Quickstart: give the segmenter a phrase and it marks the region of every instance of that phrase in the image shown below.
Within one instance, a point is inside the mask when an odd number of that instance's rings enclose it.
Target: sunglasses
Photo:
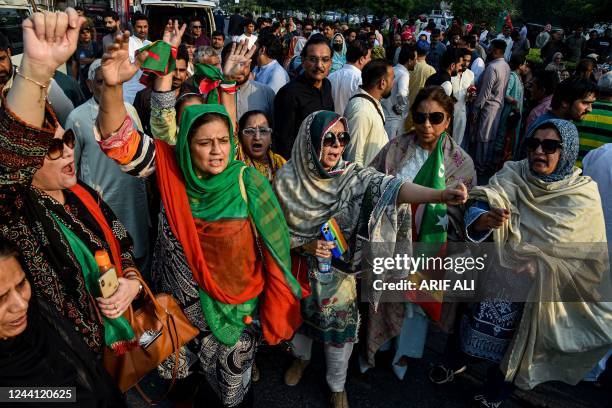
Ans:
[[[335,134],[331,131],[326,133],[323,137],[322,145],[326,147],[330,147],[335,145],[337,143],[343,147],[347,145],[350,141],[350,137],[349,133],[345,131]]]
[[[442,112],[436,112],[428,113],[416,112],[414,116],[414,123],[420,125],[425,123],[429,119],[430,124],[434,125],[438,125],[443,122],[445,118],[445,114]]]
[[[202,27],[202,25],[193,25],[192,28],[195,29],[201,29]]]
[[[56,160],[63,157],[64,149],[64,145],[68,146],[70,149],[74,149],[75,143],[75,137],[74,133],[72,129],[67,129],[61,139],[57,138],[52,139],[50,146],[47,153],[47,157],[51,160]]]
[[[258,133],[264,136],[268,136],[272,134],[273,129],[268,127],[247,127],[242,130],[244,135],[251,137],[255,136]]]
[[[542,147],[542,151],[546,154],[553,154],[559,149],[563,147],[563,143],[561,141],[548,139],[542,140],[533,137],[525,140],[525,145],[526,149],[530,152],[535,152],[540,145]]]

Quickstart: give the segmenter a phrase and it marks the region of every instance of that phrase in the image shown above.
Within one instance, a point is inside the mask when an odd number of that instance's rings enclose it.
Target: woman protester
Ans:
[[[132,242],[125,228],[96,192],[77,182],[73,154],[75,139],[71,131],[64,132],[58,124],[50,106],[45,103],[46,88],[58,66],[64,63],[76,49],[79,27],[84,21],[72,8],[65,13],[35,13],[23,22],[24,54],[15,82],[2,104],[3,108],[0,112],[0,150],[3,156],[0,177],[1,235],[11,239],[22,251],[23,265],[35,294],[72,323],[74,331],[80,335],[96,358],[101,358],[106,346],[119,354],[136,345],[137,341],[130,325],[122,315],[142,289],[132,253]],[[108,252],[117,272],[119,287],[112,296],[105,299],[100,297],[99,270],[93,254],[100,249]]]
[[[0,368],[0,386],[12,388],[16,390],[23,387],[57,387],[65,390],[61,398],[75,398],[74,402],[67,402],[64,406],[89,408],[126,407],[126,402],[107,372],[68,321],[56,311],[52,305],[40,298],[32,295],[31,285],[22,268],[16,247],[0,236]],[[75,395],[69,395],[67,388],[75,388]],[[23,403],[19,406],[40,406],[40,404]]]
[[[343,34],[337,33],[333,35],[331,46],[332,44],[333,54],[332,64],[330,74],[336,71],[341,69],[346,63],[346,56],[347,48]]]
[[[283,208],[291,236],[291,247],[301,255],[294,262],[294,268],[302,272],[303,264],[312,293],[302,301],[302,315],[304,323],[291,342],[296,359],[285,375],[285,384],[297,385],[310,359],[312,340],[324,343],[327,372],[327,382],[332,392],[332,404],[336,407],[347,407],[348,403],[344,388],[349,360],[357,335],[360,318],[358,313],[355,271],[360,267],[360,247],[370,240],[389,243],[410,241],[410,233],[404,229],[410,226],[410,220],[406,221],[407,208],[399,209],[401,204],[415,202],[460,203],[466,199],[466,186],[441,190],[425,188],[356,164],[343,161],[342,154],[350,140],[346,120],[334,112],[318,111],[308,116],[301,125],[290,159],[277,173],[274,182],[274,189]],[[348,246],[341,258],[330,260],[334,244],[321,239],[321,227],[333,217]],[[357,233],[361,238],[357,244]]]
[[[270,121],[268,116],[265,112],[257,110],[249,111],[242,115],[239,122],[239,139],[242,155],[237,159],[243,161],[247,166],[256,168],[271,183],[276,173],[286,162],[283,157],[273,152],[271,148],[273,130],[270,126]]]
[[[455,141],[447,132],[453,117],[454,102],[440,86],[432,86],[423,89],[418,93],[412,106],[411,111],[415,126],[413,131],[390,141],[369,165],[377,170],[409,182],[418,179],[431,170],[430,164],[436,160],[436,151],[439,146],[443,158],[445,185],[452,185],[458,182],[463,183],[469,191],[476,185],[476,173],[472,159]],[[382,331],[373,328],[384,324],[389,325],[389,317],[394,316],[397,321],[391,324],[403,327],[394,341],[396,350],[392,367],[399,380],[403,379],[406,371],[406,357],[422,358],[429,322],[426,312],[418,304],[410,303],[393,303],[385,305],[388,309],[402,308],[386,316],[387,322],[380,322],[380,314],[370,315],[368,323],[368,336],[373,336]],[[451,207],[447,215],[450,220],[447,234],[456,237],[463,234],[455,229],[462,224],[460,220],[462,216],[456,209]],[[366,360],[360,360],[362,371],[374,365],[374,354],[377,350],[367,350]]]
[[[291,274],[291,261],[289,255],[289,235],[278,203],[267,180],[254,169],[234,159],[235,150],[233,134],[235,113],[234,86],[230,82],[221,86],[220,99],[234,114],[229,114],[223,105],[213,104],[187,106],[182,113],[176,147],[133,130],[125,110],[117,109],[122,99],[122,83],[130,79],[139,68],[128,61],[129,33],[125,32],[104,55],[102,69],[105,82],[101,100],[98,122],[102,151],[119,163],[126,173],[144,178],[155,172],[162,200],[157,243],[155,247],[152,274],[157,290],[174,295],[190,320],[201,332],[194,342],[189,343],[187,361],[197,361],[196,371],[203,372],[215,395],[195,397],[205,406],[220,404],[231,406],[252,403],[251,372],[255,350],[261,336],[254,319],[257,312],[264,338],[270,345],[291,337],[301,321],[299,313],[300,287]],[[228,59],[225,66],[226,77],[248,61],[255,49],[247,50],[246,43],[241,43]],[[179,41],[183,31],[176,22],[170,43]],[[170,377],[165,370],[160,370],[163,376]],[[179,374],[183,378],[187,373],[182,370]]]
[[[524,143],[527,151],[527,160],[506,162],[503,168],[491,178],[488,185],[474,188],[470,194],[470,205],[465,214],[466,235],[473,242],[492,241],[492,251],[499,263],[493,274],[484,283],[488,292],[483,295],[484,300],[473,305],[461,320],[461,336],[445,365],[437,367],[433,380],[440,383],[453,378],[452,374],[462,370],[467,362],[466,355],[492,361],[483,394],[474,397],[483,408],[499,404],[510,395],[515,386],[525,390],[547,381],[560,381],[576,385],[608,351],[612,343],[611,306],[605,299],[610,297],[609,288],[605,294],[609,268],[604,219],[597,185],[575,166],[578,155],[579,138],[577,129],[570,121],[551,119],[542,123],[528,135]]]

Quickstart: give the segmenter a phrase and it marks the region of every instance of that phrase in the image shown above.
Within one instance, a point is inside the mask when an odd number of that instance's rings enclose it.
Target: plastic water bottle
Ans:
[[[317,279],[322,283],[327,283],[331,282],[332,278],[331,265],[331,257],[329,258],[317,257],[318,265],[318,274]]]

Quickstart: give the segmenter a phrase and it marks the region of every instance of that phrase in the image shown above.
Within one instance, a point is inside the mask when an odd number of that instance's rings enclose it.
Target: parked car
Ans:
[[[161,39],[163,35],[163,30],[169,19],[177,19],[181,22],[188,23],[193,17],[197,17],[201,19],[204,26],[204,32],[209,38],[215,30],[215,25],[213,11],[217,6],[213,1],[203,0],[186,0],[178,1],[156,0],[141,0],[141,6],[142,12],[149,18],[149,39],[153,41]]]
[[[0,0],[0,31],[8,40],[11,45],[13,60],[14,64],[19,65],[21,60],[21,55],[23,52],[23,38],[22,21],[26,19],[31,13],[31,9],[27,0]]]

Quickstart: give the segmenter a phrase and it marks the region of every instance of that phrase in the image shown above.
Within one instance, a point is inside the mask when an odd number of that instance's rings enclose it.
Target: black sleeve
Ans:
[[[279,90],[274,101],[274,134],[273,141],[275,151],[285,158],[290,158],[293,145],[296,136],[295,132],[296,110],[295,101],[291,94],[291,91],[285,86]]]

